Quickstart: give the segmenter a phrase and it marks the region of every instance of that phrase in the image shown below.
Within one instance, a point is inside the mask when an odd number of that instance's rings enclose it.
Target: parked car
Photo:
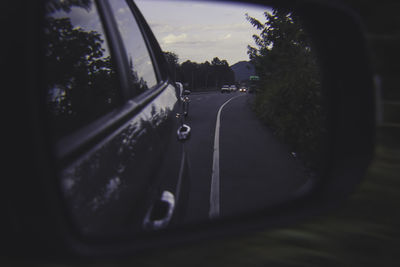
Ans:
[[[229,85],[223,85],[221,89],[221,93],[227,93],[231,92]]]
[[[185,100],[182,90],[168,75],[167,65],[160,48],[148,25],[133,2],[116,1],[87,1],[83,4],[68,2],[58,6],[47,3],[44,24],[44,79],[47,98],[46,105],[51,122],[49,126],[51,139],[55,148],[54,155],[58,167],[56,171],[66,203],[74,224],[85,234],[105,234],[116,231],[135,231],[164,228],[184,209],[185,196],[179,194],[186,181],[186,155],[181,141],[189,136],[190,127],[184,125],[182,117]]]

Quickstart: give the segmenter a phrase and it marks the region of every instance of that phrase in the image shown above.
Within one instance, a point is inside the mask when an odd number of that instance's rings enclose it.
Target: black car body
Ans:
[[[160,228],[167,226],[175,215],[183,213],[181,189],[187,179],[186,158],[183,141],[177,139],[177,131],[183,124],[181,90],[169,77],[166,63],[159,46],[146,22],[132,1],[119,0],[115,1],[56,2],[47,1],[43,35],[44,59],[44,79],[47,98],[46,105],[50,120],[49,126],[53,142],[57,173],[62,193],[66,200],[66,207],[75,225],[85,234],[102,234]]]

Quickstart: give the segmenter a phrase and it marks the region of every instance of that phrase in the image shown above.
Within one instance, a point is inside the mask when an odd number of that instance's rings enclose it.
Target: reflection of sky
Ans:
[[[114,1],[109,2],[114,9],[117,22],[119,30],[123,38],[128,57],[133,60],[134,69],[137,73],[139,77],[143,77],[149,87],[153,86],[156,82],[156,80],[153,67],[144,42],[134,20],[133,16],[131,12],[124,1]],[[92,3],[91,7],[87,10],[80,7],[71,7],[71,12],[57,11],[50,15],[55,18],[62,18],[69,17],[74,28],[80,28],[86,32],[94,31],[101,34],[103,38],[102,48],[105,50],[103,56],[105,57],[109,55],[109,52],[107,47],[103,29],[101,24],[94,4]]]
[[[134,68],[138,75],[140,80],[141,77],[146,81],[148,86],[151,87],[157,83],[154,71],[148,51],[144,40],[131,11],[127,5],[125,1],[117,1],[113,0],[115,1],[110,1],[110,5],[114,13],[118,26],[118,28],[122,36],[126,51],[129,59],[132,59]]]
[[[133,16],[129,7],[127,7],[118,9],[116,16],[116,20],[118,21],[119,29],[123,38],[125,41],[126,48],[129,58],[133,58],[135,70],[139,75],[143,77],[145,81],[150,82],[149,86],[153,86],[156,81],[154,75],[154,71],[152,65],[151,58],[150,58],[144,41],[141,35],[139,28],[132,26],[137,23],[135,23]]]
[[[245,19],[246,12],[251,16],[264,21],[263,12],[267,9],[264,7],[245,5],[235,5],[223,3],[192,1],[187,2],[177,1],[163,1],[135,0],[135,2],[143,14],[153,31],[161,46],[164,51],[170,51],[176,53],[179,57],[181,63],[188,59],[198,62],[210,61],[216,56],[222,59],[226,59],[230,65],[242,60],[248,60],[247,49],[247,45],[255,45],[251,35],[258,33],[254,27]]]
[[[74,28],[78,28],[78,27],[87,32],[91,31],[95,31],[101,34],[103,39],[102,48],[105,49],[103,57],[107,57],[109,54],[108,48],[106,46],[106,42],[104,32],[100,22],[98,14],[97,15],[95,7],[92,2],[92,5],[90,9],[86,10],[80,7],[71,7],[71,11],[67,13],[63,11],[57,11],[51,14],[52,17],[57,18],[62,18],[69,17]]]

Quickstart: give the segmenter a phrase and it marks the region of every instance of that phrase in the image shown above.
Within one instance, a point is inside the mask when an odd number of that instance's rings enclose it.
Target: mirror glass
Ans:
[[[112,5],[99,6],[91,1],[49,1],[46,10],[46,26],[44,30],[46,76],[49,113],[52,118],[56,151],[60,162],[60,185],[67,204],[67,209],[78,229],[85,234],[98,235],[135,233],[244,215],[261,211],[299,196],[316,180],[323,169],[326,121],[320,70],[311,39],[295,11],[263,6],[193,1],[159,1],[135,0],[136,4],[156,37],[168,64],[171,79],[182,84],[185,93],[178,97],[179,104],[168,104],[175,96],[167,89],[155,98],[150,98],[145,106],[130,113],[133,118],[122,124],[116,119],[125,107],[118,62],[113,61],[113,56],[121,50],[113,49],[99,10],[108,8],[113,15],[127,52],[127,63],[132,83],[138,84],[139,97],[128,103],[137,103],[156,87],[157,64],[149,51],[149,38],[128,38],[129,34],[134,35],[146,34],[141,25],[129,26],[138,22],[133,16],[137,11],[130,1],[114,0]],[[187,138],[182,141],[176,137],[183,128]]]
[[[191,91],[189,113],[186,120],[192,129],[192,136],[187,145],[191,168],[191,187],[186,222],[196,222],[212,218],[244,214],[265,208],[287,200],[304,190],[317,175],[322,165],[322,139],[326,130],[322,96],[321,79],[316,55],[312,49],[311,38],[307,34],[299,17],[289,10],[253,5],[204,2],[162,1],[135,1],[157,38],[169,64],[173,77]]]

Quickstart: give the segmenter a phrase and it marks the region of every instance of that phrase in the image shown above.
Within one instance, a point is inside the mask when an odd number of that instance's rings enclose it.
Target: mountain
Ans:
[[[230,66],[233,71],[234,71],[235,75],[235,81],[238,82],[246,80],[248,80],[250,76],[255,75],[255,71],[253,65],[248,61],[240,61]]]

